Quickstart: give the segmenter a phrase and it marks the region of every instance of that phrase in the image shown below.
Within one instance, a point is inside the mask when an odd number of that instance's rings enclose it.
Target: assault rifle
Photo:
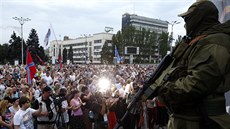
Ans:
[[[127,107],[127,109],[125,113],[121,119],[117,121],[116,125],[115,125],[114,129],[119,129],[119,128],[123,123],[124,119],[126,118],[128,114],[131,110],[137,101],[141,99],[141,98],[144,93],[147,98],[152,98],[156,96],[157,91],[153,91],[153,89],[149,86],[154,83],[159,76],[161,75],[162,71],[166,69],[170,64],[173,60],[172,54],[167,54],[169,55],[166,55],[157,67],[157,69],[155,71],[150,77],[146,82],[145,80],[143,87],[136,93],[134,97],[131,101]]]

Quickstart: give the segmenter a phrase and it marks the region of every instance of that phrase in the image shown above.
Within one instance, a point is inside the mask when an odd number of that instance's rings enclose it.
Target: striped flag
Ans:
[[[46,45],[47,47],[49,40],[49,38],[51,34],[51,32],[50,28],[49,28],[44,40],[45,47]]]
[[[117,63],[120,63],[121,59],[119,55],[118,50],[115,44],[115,55]]]
[[[44,65],[45,64],[43,60],[36,54],[36,56],[42,65]]]
[[[27,50],[26,63],[27,65],[25,69],[26,69],[26,76],[28,85],[30,85],[32,81],[32,80],[34,77],[36,73],[36,69],[35,64],[33,61],[32,57],[29,51],[30,50]]]

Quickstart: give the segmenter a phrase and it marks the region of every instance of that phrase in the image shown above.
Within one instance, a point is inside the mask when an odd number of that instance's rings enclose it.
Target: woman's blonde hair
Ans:
[[[0,103],[0,111],[2,115],[5,115],[5,113],[7,109],[9,103],[8,100],[1,100]]]
[[[13,89],[11,87],[7,87],[5,91],[5,95],[6,93],[7,95],[11,93]]]

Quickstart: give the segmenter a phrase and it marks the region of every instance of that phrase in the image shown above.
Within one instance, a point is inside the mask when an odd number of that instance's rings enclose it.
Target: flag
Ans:
[[[49,28],[44,40],[45,47],[46,45],[47,47],[49,40],[49,38],[51,34],[50,28]]]
[[[116,46],[115,44],[115,55],[117,63],[120,63],[121,58],[120,58],[117,47]]]
[[[44,61],[36,54],[36,56],[42,65],[44,65]]]
[[[219,18],[220,22],[223,22],[221,23],[225,22],[230,19],[230,1],[228,0],[211,0],[216,6],[218,8],[219,14]]]
[[[58,63],[58,69],[60,70],[62,67],[62,58],[60,53],[58,57],[58,61],[59,65]]]
[[[36,68],[31,55],[29,51],[30,50],[27,50],[26,63],[27,64],[26,69],[26,76],[28,85],[30,85],[32,80],[34,77],[36,73]]]

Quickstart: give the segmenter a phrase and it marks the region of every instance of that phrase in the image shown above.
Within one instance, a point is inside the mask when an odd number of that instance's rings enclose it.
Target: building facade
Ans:
[[[154,32],[153,31],[159,34],[161,34],[163,32],[167,33],[168,31],[168,27],[169,23],[170,22],[157,19],[149,18],[150,17],[139,16],[135,14],[132,14],[126,13],[122,15],[122,29],[123,29],[127,27],[131,26],[135,27],[136,30],[142,30],[144,28],[146,30],[150,30],[150,32]],[[159,55],[159,50],[157,47],[154,51],[155,53],[154,55],[150,55],[149,59],[148,59],[151,63],[151,61],[158,62],[160,56]],[[125,59],[128,60],[130,60],[130,55],[125,55]],[[137,57],[133,56],[134,59]],[[156,45],[159,46],[159,44]]]
[[[112,33],[108,33],[102,32],[103,33],[98,33],[91,35],[84,35],[83,37],[79,37],[75,39],[70,39],[66,36],[67,37],[64,37],[63,41],[59,40],[56,41],[56,40],[50,42],[49,49],[49,56],[52,57],[52,60],[58,60],[58,56],[60,51],[61,51],[61,55],[63,55],[63,49],[66,48],[68,53],[70,46],[72,46],[73,52],[73,62],[78,64],[93,63],[101,63],[101,54],[102,48],[105,42],[110,43],[111,43],[113,34]]]
[[[126,13],[122,15],[122,29],[129,26],[134,26],[137,30],[141,30],[143,28],[147,29],[145,30],[150,30],[151,32],[154,31],[158,33],[167,32],[168,32],[168,22],[166,21],[150,18],[142,16],[137,16],[139,15]]]

